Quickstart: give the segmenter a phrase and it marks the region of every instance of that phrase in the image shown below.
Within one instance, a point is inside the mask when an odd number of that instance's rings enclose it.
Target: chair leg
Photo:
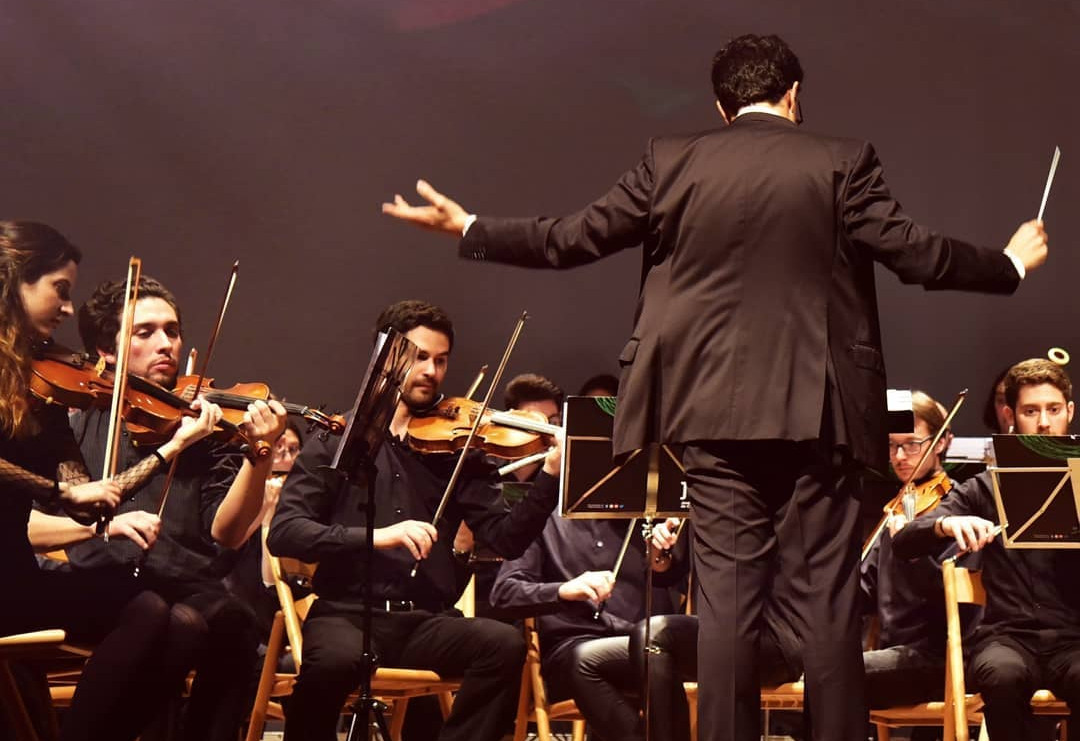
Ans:
[[[525,741],[528,727],[529,710],[529,706],[531,695],[529,682],[530,678],[528,663],[526,661],[523,666],[513,737],[513,741]]]
[[[283,648],[284,632],[284,622],[282,614],[279,612],[275,615],[255,699],[251,712],[245,741],[258,741],[262,738],[266,715],[275,678],[277,664]]]
[[[584,741],[585,737],[586,724],[584,720],[574,720],[572,726],[572,735],[573,741]]]
[[[447,691],[438,693],[437,697],[442,717],[445,720],[449,716],[452,709],[453,699],[453,694]]]
[[[0,661],[0,707],[8,717],[16,741],[40,741],[37,733],[30,718],[7,661]]]
[[[890,741],[891,737],[891,733],[889,727],[884,724],[879,723],[875,724],[876,728],[878,741]]]
[[[391,718],[389,726],[389,730],[391,741],[401,741],[403,726],[409,700],[408,698],[401,698],[393,702]]]

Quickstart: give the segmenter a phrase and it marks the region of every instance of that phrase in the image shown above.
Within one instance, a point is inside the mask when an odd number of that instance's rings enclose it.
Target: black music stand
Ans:
[[[996,465],[990,467],[993,484],[993,494],[1005,547],[1031,549],[1080,549],[1080,436],[1016,435],[993,435]]]
[[[390,737],[384,714],[386,707],[372,696],[372,679],[378,660],[372,649],[371,638],[372,616],[372,578],[370,565],[374,554],[374,526],[376,512],[374,490],[377,471],[374,461],[396,409],[404,382],[416,357],[417,347],[402,335],[389,328],[377,336],[374,350],[346,427],[328,470],[335,472],[341,495],[353,484],[366,486],[367,494],[365,500],[366,536],[364,556],[368,564],[364,586],[364,603],[361,617],[363,670],[359,698],[351,705],[352,716],[347,740],[374,739],[374,732],[384,741],[389,741]]]
[[[680,455],[668,445],[655,444],[633,451],[619,464],[614,464],[612,443],[616,397],[571,397],[564,401],[565,444],[560,477],[561,516],[572,519],[642,519],[647,523],[656,518],[689,516],[689,499]],[[645,734],[649,738],[651,713],[650,670],[653,571],[646,545],[645,662],[644,706]]]

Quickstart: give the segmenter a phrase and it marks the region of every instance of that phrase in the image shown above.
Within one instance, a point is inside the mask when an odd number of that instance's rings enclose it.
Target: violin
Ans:
[[[953,483],[943,469],[920,484],[909,483],[888,503],[883,508],[886,515],[904,515],[909,521],[937,507],[943,497],[953,488]]]
[[[63,353],[52,351],[33,358],[30,380],[30,393],[46,402],[82,409],[109,407],[114,389],[114,377],[109,364],[102,359],[94,360],[87,355],[73,352]],[[149,380],[129,374],[124,392],[122,416],[127,423],[134,440],[140,444],[162,442],[170,437],[185,416],[198,416],[198,412],[190,409],[190,403]],[[237,423],[222,419],[217,426],[221,434],[229,439],[238,438],[246,445],[247,441]],[[255,453],[260,456],[271,453],[270,445],[264,443],[255,447]]]
[[[214,379],[207,378],[198,396],[221,407],[223,411],[223,418],[237,424],[242,422],[244,412],[249,404],[258,400],[266,401],[272,396],[268,384],[259,382],[239,383],[227,388],[219,389],[213,386]],[[299,404],[280,401],[288,414],[299,416],[335,435],[342,434],[347,424],[343,416],[328,414],[320,409]],[[172,393],[186,401],[192,401],[199,376],[188,375],[178,378]]]
[[[549,445],[542,437],[561,434],[563,428],[551,424],[537,411],[513,410],[504,412],[488,409],[483,412],[473,445],[482,448],[488,455],[509,460],[514,460],[548,450]],[[463,398],[444,398],[425,414],[410,418],[406,440],[414,450],[426,453],[453,453],[462,449],[483,406],[481,402]]]

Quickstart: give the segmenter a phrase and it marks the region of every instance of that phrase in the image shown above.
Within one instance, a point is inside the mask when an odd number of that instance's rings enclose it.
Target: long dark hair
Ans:
[[[0,221],[0,434],[11,436],[18,434],[24,423],[28,407],[27,392],[30,367],[30,351],[32,334],[22,302],[20,288],[22,284],[35,282],[46,274],[60,269],[69,262],[78,263],[81,259],[81,251],[56,230],[43,224],[26,221]]]

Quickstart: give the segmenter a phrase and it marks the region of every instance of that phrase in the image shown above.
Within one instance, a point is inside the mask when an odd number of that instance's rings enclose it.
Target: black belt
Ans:
[[[412,600],[382,600],[373,602],[373,609],[388,612],[410,612],[419,609]]]

